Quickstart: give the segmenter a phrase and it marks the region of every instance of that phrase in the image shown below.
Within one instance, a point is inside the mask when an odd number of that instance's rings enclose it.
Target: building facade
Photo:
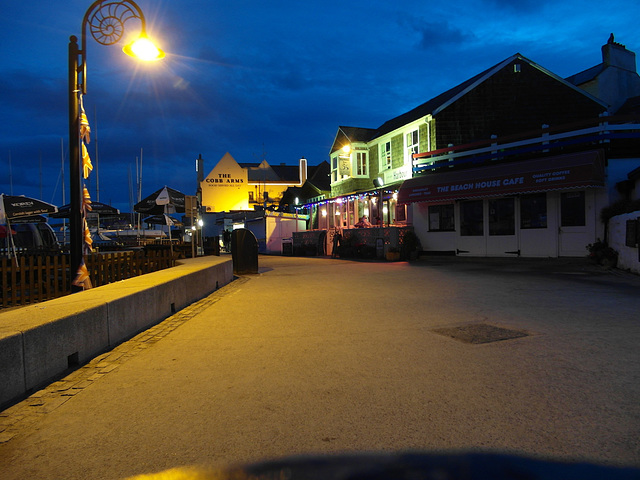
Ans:
[[[284,194],[289,187],[300,187],[307,181],[307,162],[306,158],[301,158],[297,166],[284,165],[270,166],[265,159],[259,163],[239,163],[227,152],[200,184],[201,194],[201,204],[207,213],[263,209],[278,206]]]
[[[331,176],[331,198],[313,205],[317,212],[319,229],[354,228],[366,216],[373,225],[412,225],[425,251],[482,256],[585,256],[586,245],[605,235],[599,212],[616,198],[615,184],[625,179],[627,173],[640,165],[640,121],[637,115],[617,117],[640,93],[640,78],[636,72],[635,54],[612,40],[602,47],[603,63],[565,80],[518,53],[408,112],[390,120],[377,128],[339,127],[330,154]]]

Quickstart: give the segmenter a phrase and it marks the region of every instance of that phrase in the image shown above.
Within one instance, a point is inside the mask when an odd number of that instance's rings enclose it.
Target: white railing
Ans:
[[[413,155],[413,174],[438,168],[451,167],[464,163],[503,160],[507,157],[525,154],[545,153],[558,149],[580,145],[592,145],[607,144],[616,139],[640,138],[640,123],[637,118],[602,116],[597,124],[593,122],[561,126],[552,128],[545,126],[539,130],[501,138],[493,138],[477,142],[443,148]]]

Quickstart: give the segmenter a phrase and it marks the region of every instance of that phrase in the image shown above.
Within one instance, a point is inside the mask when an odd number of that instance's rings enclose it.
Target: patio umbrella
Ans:
[[[32,216],[28,216],[22,217],[17,218],[12,221],[13,224],[32,223],[47,223],[47,218],[42,215],[36,215]]]
[[[171,188],[165,186],[134,205],[134,212],[152,215],[171,213],[185,213],[185,194]]]
[[[57,207],[51,204],[33,198],[22,196],[16,196],[1,194],[0,197],[0,222],[5,218],[12,221],[18,218],[32,216],[42,214],[48,214],[57,212]]]
[[[120,211],[114,207],[100,202],[91,201],[91,210],[87,215],[116,215],[120,214]],[[66,204],[58,208],[58,212],[53,214],[48,215],[52,218],[69,218],[70,212],[70,204]]]
[[[154,225],[180,226],[183,224],[179,220],[166,214],[160,214],[154,215],[146,218],[142,221]]]
[[[36,215],[53,213],[57,212],[57,207],[51,204],[39,200],[24,196],[17,196],[0,194],[0,222],[6,222],[7,227],[11,230],[11,222],[22,218],[36,216]],[[15,248],[15,244],[13,240],[13,234],[5,237],[10,239],[10,248],[7,249],[8,256],[10,256],[10,249],[13,249],[14,255],[14,259],[17,263],[17,253]]]
[[[172,257],[173,255],[173,244],[171,234],[171,226],[177,226],[183,224],[173,217],[170,216],[165,213],[162,213],[145,218],[144,221],[146,223],[157,225],[169,226],[169,243]]]

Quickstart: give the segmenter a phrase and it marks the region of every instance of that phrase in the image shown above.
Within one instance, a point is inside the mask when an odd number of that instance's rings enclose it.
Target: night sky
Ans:
[[[326,0],[322,2],[236,0],[229,2],[210,0],[138,0],[147,20],[147,32],[168,54],[163,61],[145,65],[121,53],[123,44],[102,46],[87,36],[87,94],[83,101],[93,132],[89,151],[96,167],[88,182],[92,198],[130,212],[130,200],[136,198],[137,160],[142,156],[142,197],[166,185],[192,195],[196,188],[195,158],[202,153],[207,174],[227,151],[239,162],[296,163],[302,155],[313,165],[327,160],[338,126],[376,127],[518,52],[564,78],[601,63],[601,48],[613,31],[616,41],[640,54],[640,1],[609,0],[605,3],[581,0],[447,0],[388,2]],[[87,0],[4,1],[0,18],[0,117],[3,126],[0,136],[0,193],[31,196],[61,206],[63,178],[68,202],[68,36],[81,34],[82,18],[92,2]],[[133,19],[125,24],[127,34],[138,34],[140,23]],[[95,152],[96,131],[98,139],[98,159]]]

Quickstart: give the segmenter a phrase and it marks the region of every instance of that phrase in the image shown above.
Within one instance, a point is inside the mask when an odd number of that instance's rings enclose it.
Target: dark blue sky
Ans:
[[[636,0],[610,0],[604,3],[579,0],[445,0],[392,2],[339,1],[309,2],[292,1],[138,0],[147,20],[148,35],[158,41],[168,55],[161,63],[141,64],[121,53],[122,44],[104,47],[88,36],[86,110],[94,133],[88,149],[97,166],[88,182],[94,201],[99,177],[99,200],[128,212],[136,178],[136,157],[143,157],[142,193],[143,197],[166,185],[192,195],[196,189],[195,158],[202,153],[207,174],[227,151],[239,162],[295,163],[304,155],[312,165],[327,159],[338,125],[374,128],[518,52],[564,78],[602,62],[600,49],[611,33],[631,50],[640,51],[637,23],[640,18],[640,3]],[[0,116],[3,128],[0,134],[0,193],[37,197],[57,205],[62,205],[62,163],[68,203],[68,143],[67,52],[69,35],[80,35],[82,17],[92,2],[88,0],[4,2],[0,19]],[[126,33],[138,33],[139,23],[133,20],[126,24]],[[95,131],[98,135],[98,162],[95,153]]]

